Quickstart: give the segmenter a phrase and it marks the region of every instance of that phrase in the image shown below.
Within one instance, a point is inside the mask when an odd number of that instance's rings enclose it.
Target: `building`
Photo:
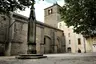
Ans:
[[[86,48],[87,52],[96,52],[96,37],[87,37],[86,40],[87,43]]]
[[[62,22],[60,22],[58,23],[58,27],[59,29],[64,30],[65,37],[66,43],[66,48],[67,52],[71,53],[69,52],[74,53],[82,53],[86,52],[86,45],[87,45],[85,41],[85,38],[80,34],[78,34],[74,33],[72,27],[68,28],[64,22],[63,20]]]
[[[49,7],[44,9],[45,15],[44,17],[45,21],[44,19],[45,23],[58,28],[64,31],[66,46],[66,52],[71,53],[82,53],[86,52],[87,48],[86,50],[86,44],[87,46],[85,39],[86,38],[82,38],[84,37],[80,34],[77,34],[73,32],[72,28],[69,28],[65,25],[64,20],[63,22],[60,18],[60,14],[59,13],[58,14],[59,10],[60,7],[57,3]]]
[[[37,21],[36,22],[36,50],[37,54],[45,54],[62,53],[66,53],[64,52],[71,53],[78,53],[91,52],[93,48],[94,52],[96,51],[95,48],[95,42],[94,45],[89,42],[93,41],[89,39],[86,40],[81,34],[77,34],[73,32],[72,27],[68,28],[64,22],[65,21],[61,21],[60,17],[59,10],[60,6],[57,4],[53,4],[53,5],[49,7],[44,9],[44,14],[45,12],[44,19],[44,23]],[[27,54],[28,52],[28,48],[29,50],[28,43],[28,32],[27,34],[28,30],[28,18],[24,16],[14,13],[13,15],[13,19],[11,19],[15,22],[10,22],[10,20],[8,16],[6,15],[0,14],[0,55],[10,55]],[[91,46],[92,44],[93,46],[93,47]],[[88,42],[90,43],[87,43]]]
[[[45,23],[54,27],[58,28],[57,24],[59,24],[57,23],[61,21],[60,16],[59,12],[58,14],[60,6],[56,3],[57,4],[53,4],[53,5],[49,7],[44,9],[44,15],[45,13],[44,18],[44,23]]]
[[[0,53],[1,57],[3,55],[16,55],[23,54],[27,54],[28,50],[28,43],[27,41],[28,37],[27,39],[28,33],[27,34],[28,30],[28,18],[24,16],[14,13],[13,16],[13,22],[10,22],[10,20],[8,16],[6,15],[0,14]],[[63,31],[57,28],[41,22],[37,21],[36,22],[36,50],[37,54],[48,54],[52,53],[50,54],[55,53],[64,53],[65,51],[65,46],[64,35]]]

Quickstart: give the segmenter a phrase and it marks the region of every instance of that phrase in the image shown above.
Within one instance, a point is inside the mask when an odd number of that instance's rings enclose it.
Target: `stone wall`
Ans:
[[[63,31],[49,25],[39,22],[37,22],[36,29],[37,33],[36,34],[36,42],[37,46],[36,44],[37,50],[37,52],[42,54],[46,54],[57,53],[64,53],[66,48],[65,47],[65,41]]]
[[[62,48],[62,44],[65,43],[62,39],[64,39],[62,36],[63,31],[49,25],[45,24],[41,22],[36,22],[36,32],[37,30],[36,35],[36,48],[37,54],[42,54],[47,53],[45,54],[54,53],[59,53],[63,51],[64,53],[64,50]],[[28,48],[27,43],[28,45],[27,39],[28,35],[27,37],[28,27],[28,18],[25,17],[21,15],[17,14],[13,14],[14,23],[13,23],[11,27],[12,29],[12,33],[11,31],[12,35],[11,34],[12,38],[10,42],[11,43],[10,45],[10,49],[9,51],[10,55],[13,55],[26,54],[28,50]],[[2,17],[2,15],[0,15],[0,54],[2,53],[4,56],[5,48],[5,44],[8,43],[8,38],[11,38],[9,37],[8,37],[9,31],[8,26],[9,28],[9,20],[8,16],[5,15],[5,17]]]
[[[48,24],[49,25],[57,28],[57,26],[58,22],[62,21],[60,19],[60,14],[58,13],[58,9],[59,5],[55,4],[45,9],[44,10],[45,13],[44,18],[44,23]],[[49,15],[50,11],[50,9],[52,13],[50,14]]]
[[[3,43],[7,40],[6,39],[8,28],[9,23],[8,19],[9,19],[6,15],[0,14],[0,42]]]
[[[39,53],[43,54],[44,52],[42,43],[43,45],[44,43],[43,41],[44,37],[44,27],[41,25],[36,24],[36,49],[38,54],[41,54]]]
[[[63,49],[62,44],[63,46],[65,42],[64,41],[64,37],[61,35],[63,35],[63,31],[59,30],[46,27],[44,27],[44,36],[48,38],[47,39],[45,43],[45,48],[44,48],[46,52],[44,53],[58,53],[65,52],[64,48],[63,50],[62,47]]]
[[[11,31],[10,33],[12,33],[12,34],[11,37],[12,35],[12,39],[10,41],[11,43],[9,54],[14,55],[23,54],[27,53],[27,48],[28,50],[27,46],[28,48],[27,43],[27,31],[28,27],[27,29],[28,24],[27,23],[24,19],[20,18],[21,17],[16,15],[14,16],[13,14],[13,20],[14,18],[13,24],[9,25],[9,21],[10,21],[8,16],[3,14],[0,14],[0,55],[5,55],[6,54],[5,47],[6,49],[8,45],[7,44],[9,43],[10,35],[9,37],[9,32],[11,28],[12,30],[12,32]]]
[[[11,55],[15,55],[28,53],[27,52],[28,47],[27,44],[27,34],[28,24],[21,21],[16,20],[16,22],[14,24],[14,37],[12,43],[11,51]]]
[[[1,14],[0,15],[0,55],[4,55],[5,47],[5,43],[6,43],[8,39],[7,40],[8,36],[8,31],[9,21],[9,17],[5,15]]]

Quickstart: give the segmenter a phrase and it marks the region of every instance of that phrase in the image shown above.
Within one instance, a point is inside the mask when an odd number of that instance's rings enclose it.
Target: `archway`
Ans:
[[[71,53],[71,47],[68,47],[67,49],[68,53]]]
[[[78,53],[81,53],[81,51],[82,50],[78,49]]]
[[[44,36],[44,47],[45,45],[44,49],[44,53],[52,53],[51,42],[51,38],[48,36]]]

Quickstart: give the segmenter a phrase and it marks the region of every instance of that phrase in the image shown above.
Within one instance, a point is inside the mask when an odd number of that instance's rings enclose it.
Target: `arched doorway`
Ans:
[[[78,49],[78,53],[81,53],[81,51],[82,50]]]
[[[68,47],[67,49],[68,53],[71,53],[71,47]]]
[[[51,38],[48,36],[44,36],[44,53],[52,53],[51,42]]]

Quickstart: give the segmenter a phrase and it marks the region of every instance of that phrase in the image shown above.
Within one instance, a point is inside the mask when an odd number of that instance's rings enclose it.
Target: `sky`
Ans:
[[[64,4],[64,0],[43,0],[45,1],[41,0],[34,0],[36,1],[35,5],[35,9],[36,19],[37,20],[41,22],[44,22],[44,9],[48,7],[53,5],[53,4],[57,2],[60,6],[63,6]],[[26,8],[25,11],[22,11],[16,12],[27,17],[29,17],[30,11],[30,9],[28,8]]]

